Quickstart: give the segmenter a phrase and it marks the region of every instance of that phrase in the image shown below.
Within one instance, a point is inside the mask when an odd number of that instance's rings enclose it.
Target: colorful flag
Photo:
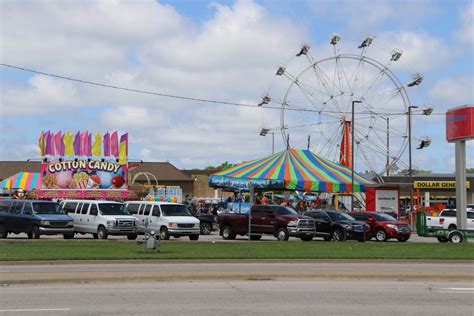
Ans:
[[[86,156],[87,154],[87,144],[88,138],[87,131],[80,133],[81,145],[81,156]]]
[[[125,142],[121,142],[119,145],[119,164],[123,165],[127,163],[127,153],[126,155],[127,147],[127,143]]]
[[[64,156],[64,149],[62,132],[60,131],[58,131],[54,136],[54,143],[56,154],[59,156]]]
[[[54,135],[52,132],[48,131],[47,131],[45,135],[46,143],[46,151],[45,149],[46,155],[54,156],[55,152],[54,151],[53,137]]]
[[[87,140],[87,150],[86,155],[90,157],[91,155],[92,157],[92,134],[90,132],[86,132],[88,133]]]
[[[64,156],[74,156],[73,138],[74,138],[72,133],[69,131],[68,131],[64,133],[63,140],[64,152]]]
[[[45,137],[44,131],[41,131],[39,141],[39,150],[40,156],[44,156],[45,154]]]
[[[123,134],[120,138],[120,143],[125,142],[126,144],[126,153],[128,157],[128,133]]]
[[[111,135],[110,142],[111,155],[117,157],[119,156],[118,149],[118,138],[117,131],[113,131]]]
[[[75,136],[73,145],[74,149],[74,154],[77,156],[81,156],[82,154],[81,148],[82,150],[81,143],[81,133],[79,132],[77,132]]]
[[[127,163],[128,149],[128,133],[124,133],[120,138],[119,151],[119,163],[121,164],[125,164]]]
[[[104,157],[105,156],[107,157],[110,156],[110,135],[108,131],[103,137]]]
[[[100,132],[96,132],[94,136],[94,139],[91,152],[93,156],[99,157],[102,156],[102,135]]]

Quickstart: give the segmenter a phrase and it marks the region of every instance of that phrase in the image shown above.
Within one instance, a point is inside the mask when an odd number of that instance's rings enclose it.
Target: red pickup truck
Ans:
[[[308,241],[312,240],[316,233],[315,226],[315,221],[310,217],[300,215],[294,210],[285,206],[271,205],[254,205],[251,209],[251,240],[259,240],[263,234],[271,234],[281,241],[286,241],[292,236],[300,238],[304,241]],[[248,235],[248,214],[236,214],[229,213],[219,215],[217,219],[220,229],[220,234],[225,240],[235,239],[236,235]]]

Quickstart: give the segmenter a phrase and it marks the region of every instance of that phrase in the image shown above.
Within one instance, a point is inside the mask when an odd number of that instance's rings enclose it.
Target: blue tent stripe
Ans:
[[[18,173],[16,180],[15,178],[15,182],[12,186],[12,188],[19,188],[20,186],[21,181],[23,174],[23,172],[19,172],[21,173]]]
[[[282,167],[279,172],[278,177],[280,179],[284,179],[284,176],[285,166],[287,162],[287,155],[288,157],[287,153],[282,153],[285,155],[283,159],[282,166]]]
[[[36,187],[37,182],[39,177],[39,173],[34,173],[32,179],[31,184],[31,188],[30,188],[31,190],[36,189],[40,189]]]

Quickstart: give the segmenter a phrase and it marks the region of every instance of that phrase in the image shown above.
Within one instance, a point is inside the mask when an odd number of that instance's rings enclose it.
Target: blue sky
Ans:
[[[2,63],[93,81],[143,90],[256,105],[266,92],[277,100],[289,86],[289,82],[275,77],[276,67],[285,63],[289,72],[296,74],[301,63],[294,56],[303,42],[309,43],[315,61],[332,55],[329,41],[333,32],[341,34],[341,53],[360,54],[356,47],[368,33],[374,37],[374,44],[367,49],[367,55],[385,63],[387,54],[393,48],[401,49],[403,54],[399,64],[393,65],[394,72],[405,84],[414,72],[422,73],[425,79],[420,87],[409,91],[413,106],[434,106],[436,113],[444,113],[448,108],[474,103],[474,38],[472,1],[226,1],[34,1],[1,1],[0,6],[2,43],[0,53]],[[280,127],[280,110],[238,107],[177,100],[94,87],[0,67],[0,160],[24,160],[37,157],[37,138],[41,130],[129,131],[130,135],[130,157],[150,161],[168,160],[180,168],[196,168],[219,164],[224,161],[235,162],[256,158],[271,153],[271,138],[258,136],[262,127]],[[440,172],[451,172],[454,168],[454,147],[444,140],[444,116],[434,115],[429,117],[417,115],[413,120],[414,148],[421,136],[430,136],[433,141],[431,146],[421,151],[414,150],[413,167]],[[474,167],[474,141],[468,145],[468,166]],[[285,148],[279,132],[275,129],[275,143],[277,151]],[[400,170],[406,167],[408,153],[400,151]],[[312,143],[316,152],[325,139],[312,136]],[[292,135],[292,146],[304,146],[295,131]],[[360,156],[359,170],[371,168]],[[383,163],[375,161],[373,168],[383,168]],[[294,117],[294,123],[311,119]],[[393,145],[396,152],[397,139],[393,139]]]

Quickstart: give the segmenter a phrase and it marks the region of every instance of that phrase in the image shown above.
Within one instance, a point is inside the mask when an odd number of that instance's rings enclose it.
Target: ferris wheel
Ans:
[[[337,34],[333,34],[325,57],[316,59],[311,54],[309,45],[304,43],[294,58],[298,61],[294,69],[284,64],[278,68],[276,75],[287,79],[287,86],[280,99],[273,99],[269,94],[264,96],[260,105],[276,102],[281,105],[280,122],[279,126],[285,146],[306,147],[317,154],[352,168],[352,160],[356,169],[381,175],[397,168],[408,166],[404,153],[408,147],[411,134],[410,126],[412,110],[419,114],[429,115],[432,111],[432,107],[419,108],[411,104],[411,96],[408,90],[421,84],[424,78],[419,72],[407,78],[405,85],[402,81],[406,79],[396,73],[403,68],[398,64],[403,52],[397,49],[389,51],[385,48],[371,53],[370,51],[376,42],[374,37],[368,36],[358,45],[350,46],[346,53],[341,45],[341,37]],[[429,137],[416,138],[423,148],[432,143]]]

